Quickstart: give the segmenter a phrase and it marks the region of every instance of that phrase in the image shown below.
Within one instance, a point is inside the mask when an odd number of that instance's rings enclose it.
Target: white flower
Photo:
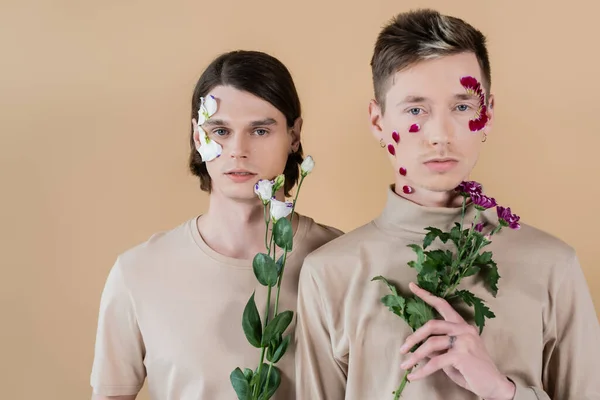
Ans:
[[[293,204],[292,202],[283,202],[272,198],[270,208],[270,213],[273,223],[280,219],[288,216],[292,212]]]
[[[222,153],[222,146],[218,143],[213,140],[211,140],[203,129],[199,127],[199,131],[200,145],[196,147],[197,151],[201,156],[203,162],[211,161],[219,157]]]
[[[273,195],[273,188],[274,182],[269,180],[261,179],[256,183],[254,191],[259,197],[262,200],[263,204],[267,204],[271,199]]]
[[[313,158],[309,155],[304,160],[301,165],[301,172],[302,176],[305,176],[309,174],[313,169],[315,165]]]
[[[202,97],[200,98],[201,102],[198,112],[198,125],[199,127],[205,123],[210,117],[216,113],[217,109],[217,103],[215,98],[211,94],[206,98]]]

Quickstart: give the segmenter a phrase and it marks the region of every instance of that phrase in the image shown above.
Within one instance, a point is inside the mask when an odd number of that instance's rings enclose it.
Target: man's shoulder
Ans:
[[[344,233],[343,231],[331,225],[328,225],[317,221],[310,217],[306,216],[301,216],[301,218],[305,219],[308,226],[308,230],[307,235],[324,243],[327,243],[343,235]]]
[[[377,231],[371,221],[363,225],[348,232],[337,236],[308,255],[305,260],[305,265],[310,265],[314,266],[336,262],[344,263],[346,259],[360,255],[360,247],[371,238],[377,235]]]
[[[508,232],[503,235],[506,244],[516,251],[532,254],[544,254],[550,257],[561,259],[573,257],[575,253],[574,247],[556,235],[532,225],[523,222],[519,230],[512,232]]]
[[[154,232],[146,240],[135,245],[127,249],[118,255],[117,260],[119,267],[125,270],[135,270],[139,266],[147,265],[166,258],[178,252],[184,247],[186,243],[191,243],[192,239],[190,233],[190,225],[195,218],[186,221],[172,228]]]

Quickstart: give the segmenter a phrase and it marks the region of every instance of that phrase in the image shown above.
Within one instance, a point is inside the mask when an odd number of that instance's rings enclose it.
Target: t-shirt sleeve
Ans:
[[[333,349],[333,339],[330,334],[331,330],[331,316],[327,313],[328,308],[322,298],[322,293],[308,263],[305,261],[301,271],[298,298],[296,338],[297,342],[296,353],[296,397],[300,399],[323,400],[341,400],[345,398],[346,378],[345,365],[336,359]]]
[[[577,257],[573,251],[566,263],[567,267],[556,285],[556,290],[550,293],[550,319],[547,324],[547,332],[544,356],[544,373],[543,377],[544,391],[553,399],[600,400],[600,325],[586,280]]]
[[[118,259],[109,274],[101,298],[93,364],[90,382],[95,394],[105,396],[135,395],[141,390],[146,374],[144,363],[145,349],[136,315],[134,302],[125,281],[121,263]]]

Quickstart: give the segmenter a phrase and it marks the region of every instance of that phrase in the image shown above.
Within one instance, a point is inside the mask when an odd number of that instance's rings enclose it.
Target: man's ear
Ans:
[[[370,129],[373,135],[378,142],[383,138],[383,128],[382,123],[383,113],[381,107],[378,102],[373,98],[369,103],[368,111],[369,113],[369,123]]]
[[[303,123],[302,117],[298,117],[294,123],[293,127],[291,129],[290,133],[292,137],[291,148],[292,148],[292,152],[296,152],[298,151],[301,140],[301,131]]]
[[[490,134],[492,130],[494,121],[495,99],[494,95],[492,93],[489,97],[488,105],[487,110],[488,117],[488,121],[485,128],[486,134]]]
[[[200,140],[198,127],[197,122],[195,119],[192,119],[193,134],[193,138],[196,150],[197,149],[199,148],[201,144]]]

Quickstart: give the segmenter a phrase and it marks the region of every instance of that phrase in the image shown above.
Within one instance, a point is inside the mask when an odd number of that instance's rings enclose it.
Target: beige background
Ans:
[[[99,297],[107,274],[117,254],[147,238],[154,231],[170,228],[205,209],[208,200],[186,170],[190,93],[202,69],[219,52],[240,48],[264,50],[280,58],[292,70],[303,102],[305,122],[304,144],[317,161],[315,173],[306,183],[298,210],[347,231],[373,218],[381,208],[391,176],[385,156],[367,129],[367,104],[372,94],[369,61],[377,30],[395,13],[416,6],[433,6],[473,22],[487,33],[492,58],[494,91],[497,97],[496,126],[474,175],[500,201],[509,205],[527,222],[554,234],[576,246],[598,310],[600,306],[600,251],[596,234],[600,219],[597,212],[600,137],[597,39],[599,6],[591,1],[546,2],[538,1],[364,1],[360,2],[311,0],[295,1],[52,1],[1,0],[0,10],[1,247],[0,397],[4,399],[87,399]]]

